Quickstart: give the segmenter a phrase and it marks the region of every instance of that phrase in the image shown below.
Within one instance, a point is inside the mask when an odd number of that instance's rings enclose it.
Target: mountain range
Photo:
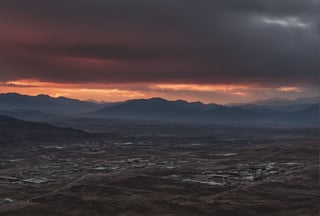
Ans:
[[[0,110],[5,110],[9,111],[16,110],[29,110],[37,111],[54,114],[74,114],[93,111],[102,107],[107,106],[107,104],[100,104],[92,102],[84,101],[77,100],[64,97],[60,97],[54,98],[47,95],[40,95],[34,96],[22,95],[15,93],[8,93],[4,94],[0,94]]]
[[[178,119],[183,121],[206,122],[247,122],[245,121],[266,122],[314,122],[318,120],[319,110],[319,103],[311,104],[306,106],[302,106],[301,109],[291,110],[292,109],[285,110],[284,108],[278,109],[258,105],[244,106],[226,106],[215,104],[204,104],[199,102],[191,103],[184,101],[170,101],[159,98],[154,98],[152,99],[143,99],[126,101],[126,102],[103,108],[91,113],[92,116],[98,117],[119,118],[138,119],[159,120],[174,121]]]
[[[160,98],[142,99],[129,100],[124,102],[114,103],[97,103],[61,97],[55,98],[46,95],[30,96],[22,95],[14,93],[8,93],[6,94],[0,94],[0,114],[11,116],[22,119],[40,121],[46,121],[60,118],[75,117],[105,118],[114,119],[133,119],[146,120],[169,121],[184,121],[214,123],[221,122],[275,122],[318,123],[319,119],[319,105],[320,97],[299,98],[295,100],[291,100],[276,98],[244,104],[231,104],[227,105],[211,104],[206,104],[199,102],[188,102],[181,100],[171,101]]]

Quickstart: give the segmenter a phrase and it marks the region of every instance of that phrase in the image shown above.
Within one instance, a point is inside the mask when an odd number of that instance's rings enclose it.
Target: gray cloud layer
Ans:
[[[65,82],[162,82],[185,83],[256,83],[264,85],[279,84],[300,84],[315,85],[318,81],[320,24],[320,0],[314,0],[194,0],[153,0],[149,1],[135,0],[67,0],[0,0],[0,76],[1,81],[13,79],[32,78],[48,81]]]

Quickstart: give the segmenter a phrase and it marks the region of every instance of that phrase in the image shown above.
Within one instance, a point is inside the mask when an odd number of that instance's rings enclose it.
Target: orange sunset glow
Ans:
[[[198,101],[198,95],[203,95],[201,101],[208,103],[216,102],[222,104],[236,101],[241,102],[246,101],[255,100],[255,93],[259,92],[268,92],[271,94],[275,92],[296,93],[301,93],[304,91],[298,87],[281,87],[274,90],[273,88],[261,87],[257,85],[224,85],[218,84],[214,85],[186,84],[176,84],[154,83],[144,84],[146,83],[130,84],[122,84],[80,83],[64,83],[44,82],[36,80],[31,80],[24,79],[20,80],[8,81],[1,84],[0,93],[15,92],[20,94],[36,96],[34,95],[45,94],[54,97],[62,97],[60,96],[84,100],[94,100],[98,102],[102,101],[109,102],[122,101],[132,99],[159,97],[163,97],[172,100],[183,99],[187,101]],[[209,96],[215,94],[219,96],[213,97]],[[189,93],[195,93],[195,96]]]

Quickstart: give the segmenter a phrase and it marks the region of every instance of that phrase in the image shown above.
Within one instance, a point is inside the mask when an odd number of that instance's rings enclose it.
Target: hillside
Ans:
[[[85,138],[90,136],[90,134],[83,131],[70,128],[66,128],[56,127],[46,123],[40,123],[24,121],[9,117],[5,116],[0,116],[0,143],[7,144],[13,143],[36,142],[40,142],[44,141],[49,142],[55,142],[62,141],[66,142],[79,139]]]

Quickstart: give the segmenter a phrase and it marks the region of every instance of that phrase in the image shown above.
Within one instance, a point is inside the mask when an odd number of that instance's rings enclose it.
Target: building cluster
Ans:
[[[204,171],[199,174],[189,176],[183,175],[170,175],[171,178],[185,182],[202,183],[200,184],[217,185],[221,186],[224,185],[237,185],[246,183],[246,184],[251,182],[262,181],[269,177],[288,172],[296,169],[301,166],[301,164],[293,162],[286,163],[268,162],[266,163],[255,163],[241,164],[236,167],[224,170],[212,171],[208,170]]]

